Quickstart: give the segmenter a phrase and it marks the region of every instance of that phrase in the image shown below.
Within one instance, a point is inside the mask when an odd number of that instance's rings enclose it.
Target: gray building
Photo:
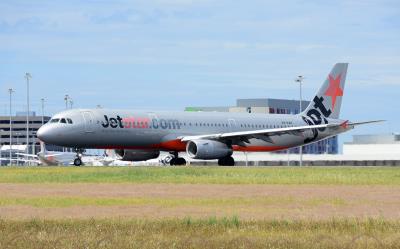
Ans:
[[[299,109],[300,101],[298,100],[277,99],[265,98],[257,98],[255,99],[237,99],[236,106],[216,107],[186,107],[184,111],[203,111],[207,112],[211,111],[218,112],[246,112],[253,113],[286,114],[299,114]],[[339,150],[338,147],[338,139],[336,136],[331,138],[314,143],[303,147],[303,153],[310,154],[337,154]],[[302,108],[303,110],[309,105],[310,101],[302,101]],[[291,148],[289,153],[299,153],[299,148]],[[281,153],[286,153],[286,151],[282,151]]]
[[[11,122],[12,126],[10,128],[10,116],[0,116],[0,147],[3,145],[10,145],[10,131],[11,133],[11,141],[12,145],[26,145],[26,113],[22,112],[17,112],[17,116],[11,116]],[[33,111],[29,116],[29,133],[28,131],[29,139],[29,149],[28,153],[39,152],[40,148],[39,140],[37,139],[36,134],[37,130],[42,126],[42,122],[45,123],[49,121],[51,117],[45,116],[36,116]],[[56,146],[46,145],[46,149],[56,150],[60,150],[60,148]],[[32,143],[36,146],[33,148]]]

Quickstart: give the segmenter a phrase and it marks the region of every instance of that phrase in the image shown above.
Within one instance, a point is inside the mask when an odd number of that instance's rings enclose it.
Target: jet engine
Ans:
[[[119,160],[126,161],[143,161],[156,158],[160,155],[160,151],[156,150],[132,150],[118,149],[114,151],[118,158],[119,156]]]
[[[225,143],[220,142],[211,140],[204,140],[201,139],[197,140],[193,140],[188,142],[186,146],[186,151],[189,157],[193,158],[194,159],[205,159],[203,160],[212,159],[218,159],[233,155],[232,154],[232,148],[228,147]]]

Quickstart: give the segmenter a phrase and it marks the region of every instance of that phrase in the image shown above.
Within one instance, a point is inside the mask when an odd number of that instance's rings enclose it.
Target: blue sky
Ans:
[[[24,73],[29,71],[32,75],[31,101],[33,109],[39,111],[40,99],[46,98],[46,114],[52,114],[64,108],[63,96],[68,93],[73,99],[75,107],[94,107],[99,104],[108,108],[141,108],[181,110],[186,106],[197,106],[234,105],[237,98],[269,97],[294,99],[298,97],[298,87],[293,81],[296,75],[305,75],[304,94],[308,99],[313,96],[335,62],[350,62],[341,117],[357,121],[376,119],[387,119],[387,123],[363,127],[344,136],[343,140],[350,140],[350,134],[399,132],[400,116],[398,101],[400,94],[400,2],[359,0],[341,1],[273,1],[259,0],[247,1],[175,0],[133,1],[113,0],[60,1],[54,0],[32,1],[2,0],[0,6],[0,114],[6,114],[8,109],[8,87],[15,88],[14,105],[16,110],[26,109]]]

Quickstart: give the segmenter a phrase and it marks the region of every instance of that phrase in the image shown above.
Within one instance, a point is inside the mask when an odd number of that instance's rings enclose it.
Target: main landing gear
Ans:
[[[184,158],[178,157],[178,153],[176,152],[175,152],[171,153],[171,155],[172,157],[169,163],[172,166],[179,166],[186,165],[186,160]]]
[[[218,159],[218,165],[221,166],[234,166],[235,164],[234,160],[232,156],[228,156],[223,158]]]
[[[76,154],[76,158],[75,158],[73,163],[74,163],[75,166],[81,166],[82,164],[82,158],[81,160],[82,154],[85,151],[82,149],[76,148],[75,150]]]

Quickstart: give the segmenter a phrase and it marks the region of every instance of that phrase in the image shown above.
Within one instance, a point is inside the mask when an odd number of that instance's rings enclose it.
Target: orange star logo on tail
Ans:
[[[332,110],[334,110],[336,101],[336,98],[339,96],[343,96],[343,89],[340,88],[341,74],[339,74],[335,79],[333,76],[329,75],[329,86],[324,95],[326,96],[330,96],[331,97],[332,105]]]

